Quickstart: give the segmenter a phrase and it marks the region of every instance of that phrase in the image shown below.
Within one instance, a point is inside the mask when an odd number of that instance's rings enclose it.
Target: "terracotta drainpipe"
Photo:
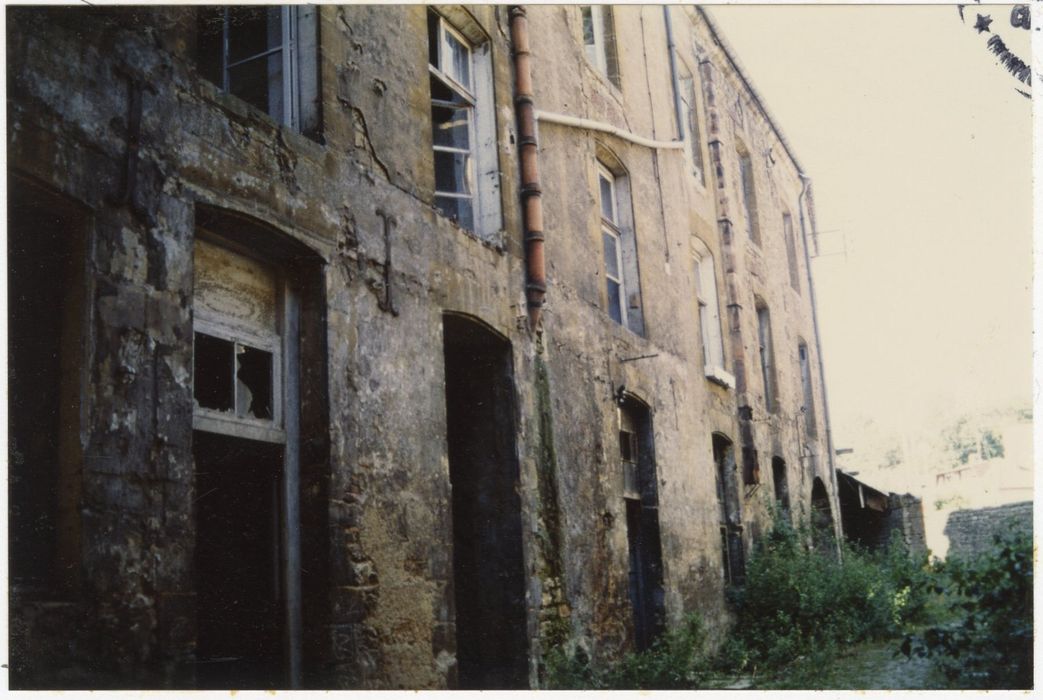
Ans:
[[[540,331],[541,312],[546,292],[546,279],[543,244],[544,240],[543,217],[538,159],[538,145],[536,135],[536,113],[533,96],[528,26],[525,7],[513,5],[510,9],[510,27],[514,56],[515,78],[515,104],[519,137],[519,151],[521,175],[521,189],[527,268],[526,293],[530,330]]]

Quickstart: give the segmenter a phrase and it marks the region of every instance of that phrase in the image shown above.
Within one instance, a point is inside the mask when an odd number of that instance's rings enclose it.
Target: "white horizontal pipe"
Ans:
[[[536,110],[536,118],[540,121],[579,128],[608,133],[633,143],[647,147],[657,149],[671,150],[684,149],[684,141],[662,141],[645,138],[606,123],[559,114]]]

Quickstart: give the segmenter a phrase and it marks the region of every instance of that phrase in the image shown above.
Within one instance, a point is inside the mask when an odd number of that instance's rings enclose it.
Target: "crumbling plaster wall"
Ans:
[[[517,330],[523,281],[517,237],[504,232],[490,242],[480,241],[433,212],[426,47],[415,39],[427,33],[424,7],[321,7],[320,13],[323,130],[319,143],[292,132],[198,77],[194,65],[194,9],[185,8],[136,9],[102,9],[18,10],[9,14],[9,166],[91,209],[94,313],[89,331],[94,350],[84,475],[84,590],[72,629],[71,657],[26,672],[67,668],[68,684],[192,685],[183,672],[194,646],[191,346],[192,248],[196,202],[246,214],[300,240],[325,259],[329,435],[304,437],[328,442],[328,600],[306,617],[309,684],[339,687],[444,687],[451,682],[454,656],[448,468],[446,460],[441,329],[442,309],[474,314],[523,347],[529,338]],[[474,7],[473,14],[493,43],[495,83],[509,87],[509,54],[498,10]],[[128,90],[141,89],[140,149],[129,203],[121,205],[123,174],[128,156]],[[511,91],[500,88],[496,94],[503,190],[513,192]],[[378,210],[391,214],[393,306],[386,304],[384,227]],[[12,628],[37,614],[32,605],[15,603]],[[513,198],[503,197],[505,226],[518,220]]]
[[[793,426],[801,399],[795,337],[801,335],[815,354],[807,300],[789,289],[777,196],[795,217],[800,183],[793,166],[753,106],[745,106],[744,141],[754,154],[773,149],[777,164],[758,173],[764,250],[752,250],[737,233],[725,244],[717,230],[738,195],[728,107],[745,92],[696,15],[673,26],[683,60],[694,70],[693,35],[708,52],[714,100],[704,82],[703,137],[721,139],[721,189],[707,148],[705,186],[694,185],[680,151],[661,152],[545,122],[540,128],[549,288],[542,341],[525,331],[510,56],[504,6],[464,9],[492,44],[504,231],[482,242],[431,209],[433,183],[424,7],[322,6],[319,10],[322,135],[317,141],[292,132],[199,78],[194,67],[195,17],[193,8],[119,9],[17,9],[8,13],[9,167],[86,206],[92,213],[93,346],[83,498],[85,591],[51,628],[54,648],[72,630],[69,682],[117,682],[128,686],[193,684],[185,669],[195,646],[191,430],[192,248],[198,204],[246,214],[305,244],[324,260],[325,336],[328,430],[316,439],[328,461],[328,482],[308,483],[306,497],[322,504],[314,526],[329,542],[305,612],[307,685],[331,687],[445,687],[454,684],[455,641],[441,325],[444,310],[474,315],[511,340],[518,402],[520,483],[532,650],[570,638],[588,645],[598,659],[616,656],[632,643],[626,528],[614,393],[621,386],[648,404],[653,419],[668,618],[698,610],[718,635],[726,625],[711,434],[719,431],[740,444],[739,405],[759,405],[754,292],[772,303],[781,406],[776,416],[753,415],[764,487],[743,501],[748,533],[764,524],[772,454],[786,458],[795,505],[808,502],[813,474],[802,467]],[[603,121],[664,141],[676,136],[661,9],[633,6],[615,8],[622,89],[596,73],[583,52],[578,7],[529,7],[537,108]],[[598,148],[610,150],[626,168],[631,188],[646,337],[618,326],[607,317],[595,185]],[[749,387],[742,393],[712,384],[703,376],[691,251],[691,237],[702,239],[716,259],[724,337],[730,337],[725,284],[729,269],[743,310],[739,315],[742,357],[725,341],[728,367],[744,358]],[[130,201],[123,203],[130,89],[142,90],[141,146]],[[34,629],[43,606],[12,605],[12,628]],[[389,304],[384,221],[378,212],[392,214]],[[819,454],[824,455],[821,390],[814,375],[820,424]],[[39,672],[63,665],[48,658]]]
[[[703,138],[720,140],[722,184],[718,189],[709,149],[704,154],[707,182],[702,186],[691,176],[682,151],[654,151],[617,138],[544,122],[539,125],[550,288],[545,322],[563,495],[570,505],[564,512],[568,599],[572,603],[571,632],[598,655],[613,656],[626,644],[630,619],[627,591],[627,546],[613,394],[620,385],[649,404],[654,425],[668,616],[675,623],[684,611],[698,610],[718,634],[726,625],[711,437],[717,431],[740,443],[739,405],[753,406],[752,441],[759,453],[761,488],[744,490],[747,553],[754,535],[767,527],[772,489],[770,463],[774,454],[786,459],[793,509],[809,513],[812,477],[828,474],[820,388],[814,375],[820,437],[810,441],[821,457],[816,472],[803,460],[797,424],[803,402],[796,338],[807,340],[813,369],[817,363],[803,258],[798,261],[802,282],[800,295],[790,287],[781,211],[789,210],[799,238],[798,197],[801,185],[796,169],[697,14],[674,13],[679,56],[698,78],[711,71],[716,111],[702,110]],[[587,61],[580,38],[580,15],[577,7],[552,7],[530,12],[537,108],[604,122],[651,139],[677,138],[661,8],[617,6],[614,10],[621,88],[606,79]],[[638,336],[608,319],[602,268],[596,162],[606,150],[623,164],[630,182],[646,337]],[[703,377],[691,245],[693,235],[704,243],[716,260],[724,336],[730,331],[724,273],[733,270],[747,386],[743,393],[712,384]],[[757,177],[762,241],[759,249],[733,230],[725,253],[717,221],[733,216],[740,195],[732,132],[739,130],[752,153],[759,153]],[[779,391],[778,412],[766,414],[760,377],[754,293],[771,304]],[[742,99],[746,117],[735,125],[730,105]],[[726,343],[726,361],[731,369],[736,352]],[[771,148],[776,162],[769,171],[765,156]],[[695,55],[695,40],[710,53]],[[711,115],[719,128],[710,132]]]

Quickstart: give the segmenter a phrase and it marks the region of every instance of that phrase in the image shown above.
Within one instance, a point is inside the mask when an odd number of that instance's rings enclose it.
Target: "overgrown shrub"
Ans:
[[[681,626],[667,631],[645,652],[627,654],[620,662],[599,670],[593,667],[587,655],[581,648],[570,654],[560,649],[554,649],[548,655],[548,686],[553,689],[688,689],[701,687],[710,669],[706,648],[705,629],[699,614],[689,614]]]
[[[841,558],[832,547],[825,551],[808,548],[806,544],[810,539],[805,528],[795,529],[784,519],[777,519],[772,531],[755,551],[748,565],[745,587],[732,593],[738,619],[733,632],[734,639],[722,647],[721,664],[736,669],[778,668],[823,648],[842,647],[865,640],[883,638],[896,634],[904,624],[922,615],[927,593],[923,582],[923,560],[910,558],[898,540],[881,555],[845,547]]]
[[[951,622],[926,628],[922,633],[907,635],[901,648],[905,654],[931,657],[956,687],[978,689],[1026,689],[1032,687],[1033,613],[1033,559],[1031,534],[1021,530],[1012,530],[994,537],[993,547],[983,555],[965,560],[953,559],[940,567],[934,588],[935,592],[947,596]]]

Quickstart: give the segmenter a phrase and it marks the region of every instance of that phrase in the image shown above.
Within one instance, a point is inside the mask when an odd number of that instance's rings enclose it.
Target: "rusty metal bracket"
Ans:
[[[135,201],[138,162],[141,145],[142,98],[145,89],[154,94],[156,90],[140,77],[128,71],[117,69],[116,72],[126,79],[128,93],[126,143],[123,176],[119,192],[109,201],[118,206],[129,206],[132,214],[150,226],[155,226],[154,216]]]
[[[377,209],[376,214],[383,220],[383,227],[385,254],[383,270],[384,294],[384,300],[378,303],[379,308],[383,311],[391,313],[396,318],[399,314],[393,299],[392,270],[392,246],[391,242],[392,230],[396,222],[395,217],[385,212],[381,209]]]

